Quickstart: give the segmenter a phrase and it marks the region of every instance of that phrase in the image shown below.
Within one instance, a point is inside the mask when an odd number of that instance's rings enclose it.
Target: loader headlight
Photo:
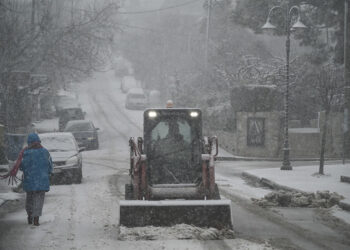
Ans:
[[[150,111],[149,110],[148,115],[150,118],[153,118],[157,117],[157,113],[154,111]]]
[[[195,111],[191,111],[193,112],[190,112],[190,116],[194,118],[197,117],[198,117],[199,113]]]

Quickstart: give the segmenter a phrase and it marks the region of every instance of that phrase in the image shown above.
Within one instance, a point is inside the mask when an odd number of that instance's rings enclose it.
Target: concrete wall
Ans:
[[[280,128],[281,124],[281,112],[258,112],[254,113],[250,112],[236,112],[234,116],[235,116],[235,130],[233,131],[216,130],[206,131],[205,135],[206,134],[214,134],[218,136],[220,147],[224,148],[225,150],[234,154],[235,155],[251,157],[268,157],[272,158],[278,156],[280,152],[281,138]],[[265,133],[264,145],[258,146],[254,146],[248,145],[247,137],[248,131],[247,133],[248,118],[265,118],[264,134]]]
[[[332,112],[334,113],[330,113],[327,132],[326,143],[326,156],[329,157],[341,157],[343,152],[343,130],[344,116],[342,112]],[[325,112],[320,112],[319,115],[319,124],[321,133],[322,133],[325,116]]]
[[[236,136],[236,134],[231,132],[220,130],[215,130],[217,131],[209,132],[205,133],[205,135],[216,135],[218,138],[219,142],[219,146],[229,152],[235,155],[238,155],[235,148]]]
[[[236,112],[234,116],[235,118],[235,130],[231,131],[227,131],[211,129],[209,134],[218,136],[221,147],[235,155],[250,157],[260,157],[271,158],[282,157],[282,151],[284,138],[283,131],[283,117],[281,112]],[[324,120],[324,113],[321,111],[318,121],[313,121],[313,127],[307,128],[289,128],[289,135],[290,155],[291,159],[296,158],[318,158],[320,153],[320,147],[322,127]],[[342,130],[343,118],[343,113],[331,113],[329,121],[329,126],[327,131],[326,148],[326,157],[342,157],[343,134]],[[250,117],[265,119],[265,129],[264,127],[265,136],[264,145],[260,146],[250,146],[247,142],[247,122]],[[321,129],[314,125],[320,124]]]
[[[236,142],[234,146],[236,154],[238,155],[256,157],[276,157],[279,153],[280,136],[281,136],[280,132],[281,112],[258,112],[254,113],[248,112],[237,112],[236,115],[237,123],[236,132]],[[264,145],[258,146],[254,146],[248,145],[247,140],[248,133],[247,130],[247,123],[249,117],[254,118],[265,118],[265,123],[264,130],[265,136]]]
[[[315,158],[319,156],[320,152],[320,132],[318,128],[291,128],[293,129],[289,129],[289,137],[290,153],[290,157],[293,158]]]
[[[278,111],[282,106],[282,99],[283,95],[279,95],[276,86],[252,85],[236,87],[231,90],[230,107],[227,107],[227,104],[222,107],[214,107],[206,111],[203,117],[206,128],[210,130],[211,134],[217,134],[220,142],[220,145],[228,151],[236,155],[251,157],[282,157],[282,152],[284,136],[283,112]],[[321,137],[324,120],[324,113],[321,112],[318,119],[310,121],[310,128],[300,128],[302,124],[300,120],[289,120],[289,136],[290,158],[319,158]],[[342,155],[343,135],[343,113],[331,113],[329,121],[329,126],[327,130],[326,157],[339,157]],[[264,119],[264,143],[258,145],[258,143],[248,143],[248,123],[249,118],[259,118]],[[250,133],[254,135],[249,138],[258,138],[261,133],[259,122],[257,120],[256,125],[258,133],[255,133],[250,124]]]

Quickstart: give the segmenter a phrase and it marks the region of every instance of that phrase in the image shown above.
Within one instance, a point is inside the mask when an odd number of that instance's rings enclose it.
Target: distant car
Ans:
[[[163,106],[161,100],[161,95],[159,91],[157,90],[152,90],[149,92],[148,99],[149,107],[152,108],[159,108]]]
[[[142,110],[146,108],[147,104],[147,98],[142,88],[134,88],[129,90],[126,97],[125,106],[126,109],[137,109]]]
[[[56,114],[56,110],[54,104],[52,96],[48,95],[44,95],[40,100],[40,117],[42,118],[49,119],[53,118]]]
[[[134,77],[130,76],[126,76],[124,77],[123,78],[120,87],[123,93],[127,93],[130,89],[135,88],[140,88],[140,82],[136,80],[135,79]]]
[[[44,133],[39,135],[42,145],[49,151],[52,158],[53,164],[53,172],[51,178],[51,184],[62,184],[81,183],[82,179],[82,159],[81,152],[85,148],[79,148],[77,143],[72,133]]]
[[[56,96],[54,99],[54,105],[56,110],[56,114],[59,115],[62,110],[69,108],[80,108],[80,105],[76,98],[74,98],[71,96]]]
[[[59,116],[59,131],[63,131],[66,126],[67,122],[71,121],[72,120],[82,120],[85,118],[85,114],[80,107],[74,107],[70,108],[65,108],[60,111]]]
[[[99,130],[99,128],[95,128],[95,127],[91,121],[85,120],[73,120],[68,122],[64,130],[66,132],[71,132],[74,136],[79,146],[84,147],[88,149],[98,149],[99,147],[98,135],[97,130]]]

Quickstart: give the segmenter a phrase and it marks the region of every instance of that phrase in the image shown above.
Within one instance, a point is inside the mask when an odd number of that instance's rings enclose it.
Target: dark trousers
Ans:
[[[45,191],[28,191],[30,192],[26,192],[26,199],[25,208],[27,212],[27,214],[33,217],[41,216],[42,214],[42,210],[44,202],[45,195]]]

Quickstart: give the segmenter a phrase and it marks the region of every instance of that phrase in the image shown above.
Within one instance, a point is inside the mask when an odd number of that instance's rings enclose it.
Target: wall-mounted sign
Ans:
[[[247,145],[250,146],[262,146],[264,145],[265,135],[265,118],[261,118],[250,117],[247,121]]]

